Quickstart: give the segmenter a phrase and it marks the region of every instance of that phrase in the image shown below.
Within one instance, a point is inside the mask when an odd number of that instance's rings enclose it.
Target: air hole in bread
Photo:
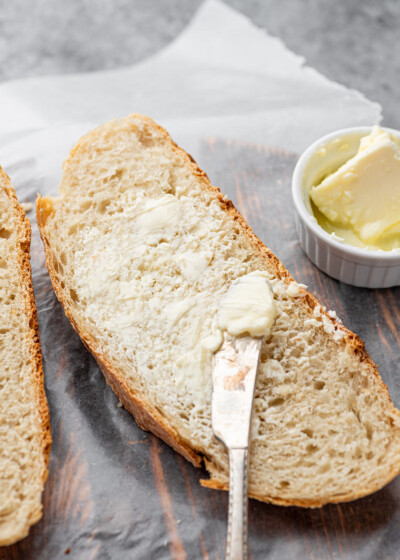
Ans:
[[[124,170],[122,169],[117,169],[114,173],[114,174],[109,177],[110,181],[116,180],[120,180],[122,177],[124,173]]]
[[[281,406],[285,401],[285,399],[281,397],[276,397],[268,402],[268,406],[273,407],[277,406]]]
[[[298,347],[293,347],[291,350],[291,355],[292,357],[297,359],[301,357],[302,353],[301,349]]]
[[[76,223],[69,227],[68,231],[68,235],[71,236],[75,235],[80,228],[79,224],[77,223]]]
[[[167,194],[176,195],[176,191],[175,186],[171,180],[169,180],[167,189],[165,191]]]
[[[361,458],[363,454],[361,449],[358,445],[355,450],[354,456],[356,459],[360,459]]]
[[[11,231],[5,228],[1,228],[0,231],[0,238],[8,239],[10,237],[11,233]]]
[[[87,200],[83,202],[82,202],[80,206],[80,210],[83,211],[85,211],[92,207],[92,202],[91,200]]]
[[[7,262],[5,260],[1,259],[0,260],[0,269],[7,269]]]
[[[9,332],[9,329],[5,328],[1,328],[0,330],[0,334],[5,334]]]
[[[65,252],[62,252],[60,256],[61,263],[64,265],[68,264],[67,263],[67,257]]]
[[[316,381],[314,384],[314,388],[317,390],[322,390],[325,386],[325,382],[321,381]]]
[[[117,170],[115,173],[109,176],[107,176],[103,177],[102,182],[105,186],[106,185],[114,181],[119,181],[121,178],[123,174],[123,170]]]
[[[137,136],[140,143],[144,148],[152,147],[156,141],[149,130],[145,129],[137,131]]]
[[[260,358],[260,362],[262,363],[266,363],[268,360],[268,355],[264,352],[262,352]]]
[[[313,444],[308,444],[306,448],[306,451],[310,454],[311,454],[318,450],[318,446]]]
[[[285,480],[284,480],[280,482],[280,487],[283,488],[288,488],[290,486],[290,482]]]
[[[98,204],[97,209],[100,214],[104,214],[107,208],[111,203],[111,200],[107,199],[103,200]]]
[[[357,420],[360,424],[362,423],[361,420],[359,411],[355,408],[356,406],[356,402],[349,407],[350,411],[352,411]]]
[[[301,429],[302,433],[303,433],[307,436],[311,438],[313,437],[314,433],[312,429],[306,428],[302,430]]]
[[[76,303],[79,302],[79,297],[76,291],[72,288],[70,288],[69,293],[70,291],[70,296],[72,300],[72,301]]]
[[[56,273],[59,274],[63,272],[63,267],[59,261],[57,259],[53,258],[53,267]]]

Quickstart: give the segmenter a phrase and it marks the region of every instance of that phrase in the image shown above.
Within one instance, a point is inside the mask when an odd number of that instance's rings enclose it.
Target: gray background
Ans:
[[[141,60],[156,52],[171,41],[187,24],[203,0],[0,0],[0,81],[47,74],[87,71],[128,65]],[[246,14],[259,26],[282,39],[290,49],[306,57],[308,63],[332,79],[363,92],[370,98],[382,104],[384,111],[384,125],[400,129],[400,111],[398,107],[400,79],[400,1],[393,0],[226,0],[226,3]]]

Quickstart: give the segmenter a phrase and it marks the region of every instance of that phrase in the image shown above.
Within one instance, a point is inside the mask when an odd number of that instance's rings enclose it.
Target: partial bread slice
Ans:
[[[31,526],[42,517],[41,499],[44,483],[47,477],[47,466],[51,443],[49,413],[44,388],[42,362],[36,309],[32,285],[29,255],[31,235],[30,224],[18,202],[8,176],[0,169],[0,379],[0,545],[12,544],[26,536]]]
[[[204,459],[212,478],[203,484],[215,488],[228,488],[228,460],[225,448],[212,436],[210,410],[212,353],[206,347],[220,299],[234,279],[255,270],[267,271],[278,312],[270,337],[264,343],[256,391],[252,427],[249,492],[252,497],[277,504],[315,507],[330,502],[350,500],[375,491],[391,480],[400,471],[400,414],[393,406],[386,388],[359,338],[328,315],[313,297],[295,282],[284,267],[254,234],[230,202],[209,181],[190,156],[174,144],[167,132],[145,117],[136,115],[104,124],[81,139],[66,160],[58,198],[39,198],[37,202],[37,217],[46,252],[48,269],[57,295],[77,332],[99,363],[109,384],[141,426],[156,433],[196,466]]]

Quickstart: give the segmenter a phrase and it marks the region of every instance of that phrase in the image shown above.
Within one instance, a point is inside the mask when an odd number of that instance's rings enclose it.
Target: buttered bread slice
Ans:
[[[44,391],[42,363],[36,309],[33,292],[29,258],[31,231],[29,222],[18,203],[8,176],[0,169],[0,546],[12,544],[26,536],[31,526],[42,517],[41,499],[44,483],[47,477],[47,465],[51,442],[48,409]]]
[[[400,471],[400,418],[377,371],[359,338],[326,314],[320,304],[295,281],[278,260],[254,234],[230,202],[209,181],[189,155],[175,145],[166,131],[144,116],[133,115],[121,120],[109,122],[82,138],[66,160],[58,198],[37,198],[37,217],[46,252],[48,269],[57,295],[77,332],[99,363],[110,386],[144,429],[152,430],[197,467],[204,460],[211,477],[204,485],[226,489],[229,485],[227,452],[212,435],[210,410],[212,354],[218,346],[216,316],[221,298],[235,279],[256,271],[264,275],[272,287],[277,317],[263,346],[256,390],[252,424],[249,493],[257,499],[283,505],[320,506],[328,502],[350,500],[375,491],[389,481]]]

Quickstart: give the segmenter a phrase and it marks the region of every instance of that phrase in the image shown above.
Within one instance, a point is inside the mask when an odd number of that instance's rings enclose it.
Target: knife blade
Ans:
[[[247,556],[247,517],[248,499],[247,495],[248,475],[247,469],[250,428],[256,379],[263,338],[247,336],[233,337],[225,333],[222,347],[214,354],[212,379],[213,383],[212,398],[212,426],[215,436],[225,444],[229,453],[229,478],[230,482],[229,497],[228,532],[226,555],[226,560],[245,560]]]

